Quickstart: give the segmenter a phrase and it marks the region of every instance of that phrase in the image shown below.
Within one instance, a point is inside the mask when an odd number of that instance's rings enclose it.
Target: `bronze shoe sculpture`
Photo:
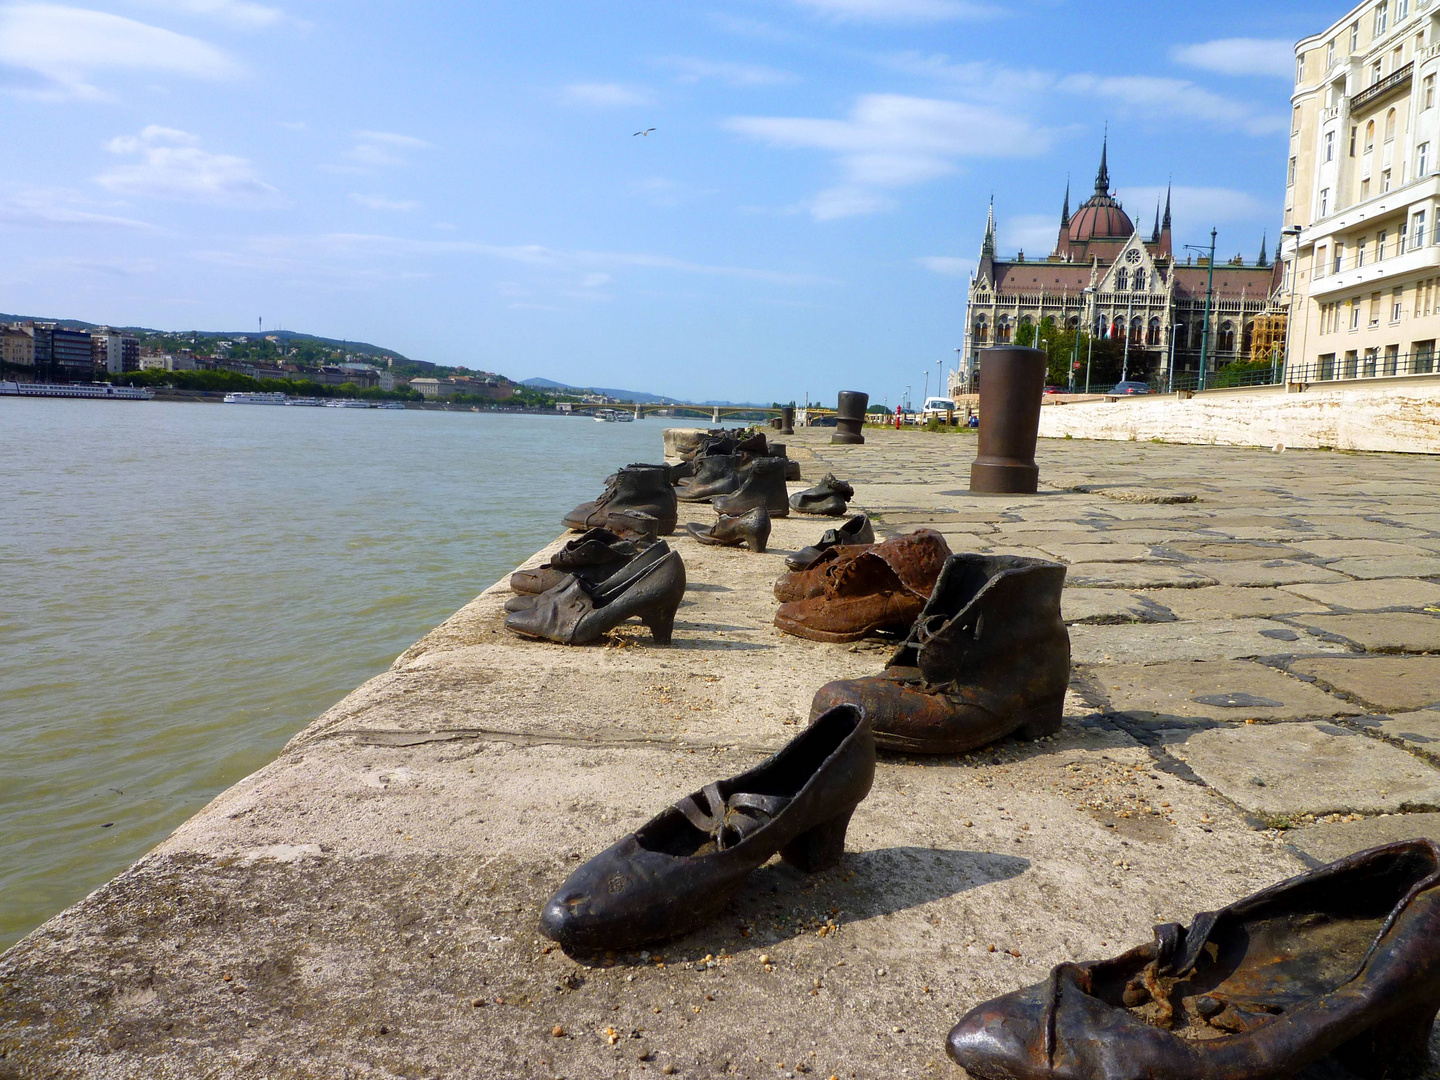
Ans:
[[[758,506],[744,514],[733,516],[721,514],[714,525],[708,526],[693,522],[687,524],[687,529],[698,542],[705,545],[734,547],[749,546],[751,550],[760,553],[764,553],[772,528],[771,521],[764,507]]]
[[[835,567],[851,560],[868,550],[876,550],[903,578],[906,584],[928,598],[938,576],[951,552],[942,535],[929,529],[889,539],[880,545],[841,545],[828,549],[807,569],[788,573],[777,579],[774,588],[776,598],[785,603],[822,596]]]
[[[1060,605],[1066,570],[1061,564],[1019,557],[964,554],[948,558],[924,610],[912,625],[908,638],[878,677],[835,681],[820,688],[811,707],[812,717],[843,702],[861,705],[872,719],[880,748],[922,754],[956,754],[970,751],[1012,734],[1030,741],[1059,731],[1070,674],[1070,644]]]
[[[838,480],[833,474],[827,473],[818,485],[789,497],[789,505],[799,513],[821,516],[842,516],[846,513],[848,501],[854,498],[854,487],[847,482]]]
[[[640,552],[636,544],[607,529],[595,528],[568,542],[539,568],[519,570],[510,576],[511,591],[521,594],[535,595],[550,590],[568,574],[593,582],[603,580]]]
[[[829,568],[838,563],[849,561],[876,545],[870,544],[860,545],[842,545],[828,549],[805,570],[783,573],[775,582],[773,588],[776,599],[783,603],[806,599],[823,595]]]
[[[838,546],[875,544],[875,536],[871,522],[866,515],[860,514],[851,518],[841,526],[826,531],[817,544],[802,549],[786,558],[786,566],[793,572],[806,570],[816,563],[827,551]]]
[[[565,517],[564,524],[573,531],[584,532],[595,527],[607,527],[616,532],[625,527],[627,516],[631,522],[642,520],[633,516],[636,512],[656,518],[658,535],[668,535],[674,532],[678,519],[678,509],[675,491],[669,481],[669,467],[665,465],[634,464],[621,469],[609,479],[607,489],[598,500],[581,504]]]
[[[715,919],[752,874],[776,853],[803,872],[814,873],[835,865],[843,858],[845,834],[854,809],[870,791],[875,767],[874,736],[861,710],[845,706],[821,718],[771,758],[740,776],[714,783],[680,801],[576,870],[545,905],[540,916],[541,931],[568,950],[586,952],[631,948],[687,933]]]
[[[1373,1079],[1417,1076],[1426,1069],[1430,1031],[1440,1004],[1440,847],[1430,840],[1413,840],[1365,851],[1255,894],[1223,910],[1198,915],[1188,929],[1174,923],[1156,927],[1155,940],[1111,960],[1059,965],[1046,982],[979,1005],[956,1025],[948,1038],[948,1053],[975,1080],[1284,1080],[1326,1057],[1357,1075]]]
[[[535,598],[533,608],[508,614],[504,627],[518,634],[569,645],[590,644],[631,617],[638,616],[651,631],[655,645],[670,645],[675,617],[686,588],[685,568],[678,552],[669,551],[656,561],[647,561],[645,552],[619,573],[597,586],[572,578],[562,586]]]
[[[768,457],[750,457],[738,471],[740,483],[734,494],[718,496],[711,501],[718,513],[734,516],[746,513],[758,506],[763,506],[770,517],[788,517],[789,511],[785,474],[785,459]]]
[[[584,568],[590,573],[583,573],[579,570],[569,573],[549,569],[544,573],[559,575],[549,587],[540,594],[518,594],[509,598],[504,605],[505,612],[531,611],[542,603],[544,596],[564,590],[573,581],[578,580],[584,583],[586,590],[592,593],[602,592],[613,583],[617,586],[624,581],[632,579],[650,565],[663,559],[671,550],[663,539],[645,547],[621,564],[611,564],[598,568]]]
[[[748,458],[741,454],[716,454],[697,458],[694,475],[687,481],[677,486],[677,499],[687,502],[705,502],[718,495],[732,494],[740,487],[739,469]]]

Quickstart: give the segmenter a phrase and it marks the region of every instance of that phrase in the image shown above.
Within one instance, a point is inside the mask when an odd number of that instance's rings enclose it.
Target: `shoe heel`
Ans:
[[[838,864],[843,857],[846,833],[854,808],[852,807],[841,815],[819,825],[798,837],[783,849],[781,855],[784,860],[805,873],[816,873]]]
[[[672,641],[674,623],[679,604],[639,615],[642,622],[650,629],[655,644],[661,646],[669,646]]]
[[[1023,741],[1033,741],[1059,733],[1063,727],[1064,695],[1057,696],[1017,715],[1018,724],[1014,732],[1015,737]]]
[[[1433,1005],[1427,1005],[1401,1013],[1381,1023],[1337,1049],[1333,1056],[1344,1066],[1363,1080],[1403,1080],[1421,1075],[1429,1064],[1429,1040],[1438,1009]]]

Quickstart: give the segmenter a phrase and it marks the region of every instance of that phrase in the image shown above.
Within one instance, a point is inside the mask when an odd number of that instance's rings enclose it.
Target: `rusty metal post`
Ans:
[[[1040,413],[1047,369],[1047,354],[1039,349],[1004,347],[982,351],[978,456],[972,465],[970,489],[973,493],[1034,494],[1038,487],[1038,469],[1035,459]]]
[[[832,436],[831,444],[864,445],[863,426],[869,399],[866,393],[855,391],[843,391],[838,395],[836,434]]]
[[[794,429],[795,407],[792,405],[782,407],[781,414],[780,433],[783,435],[794,435]]]

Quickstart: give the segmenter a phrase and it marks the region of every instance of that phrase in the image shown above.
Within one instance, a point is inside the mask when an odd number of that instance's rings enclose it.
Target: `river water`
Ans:
[[[123,869],[226,787],[269,761],[293,734],[360,683],[381,672],[409,645],[558,534],[563,513],[603,490],[603,480],[618,464],[660,460],[663,420],[607,425],[581,418],[163,403],[0,399],[0,895],[0,950]]]

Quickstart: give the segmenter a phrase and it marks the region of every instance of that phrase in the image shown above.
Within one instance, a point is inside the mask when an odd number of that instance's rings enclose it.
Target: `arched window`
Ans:
[[[1144,268],[1137,268],[1134,273],[1132,285],[1132,290],[1136,292],[1142,292],[1146,290],[1146,274]]]
[[[1394,139],[1396,131],[1397,111],[1395,108],[1391,108],[1386,116],[1385,129],[1385,140],[1388,142]]]
[[[1079,323],[1079,315],[1075,316],[1072,316],[1068,319],[1067,324],[1068,329],[1072,331],[1078,331]]]
[[[1120,340],[1124,338],[1125,334],[1125,323],[1123,318],[1116,318],[1111,325],[1110,329],[1109,338],[1116,340]]]
[[[1133,318],[1130,327],[1130,342],[1134,345],[1138,345],[1142,344],[1144,329],[1143,319],[1137,316]]]
[[[1116,287],[1117,291],[1122,292],[1128,291],[1128,273],[1126,269],[1122,267],[1117,273],[1116,278]]]
[[[1251,353],[1253,342],[1254,326],[1254,322],[1245,323],[1242,340],[1242,351],[1247,357]]]
[[[1226,321],[1220,325],[1218,343],[1218,352],[1233,352],[1235,348],[1235,332],[1233,323]]]
[[[988,343],[988,327],[986,315],[982,314],[977,317],[974,326],[974,334],[975,342],[982,345]]]
[[[1161,345],[1161,323],[1159,317],[1152,317],[1149,322],[1147,332],[1146,341],[1147,346],[1155,347]]]
[[[1001,316],[997,319],[996,330],[996,344],[1006,344],[1010,342],[1011,338],[1011,330],[1010,321],[1008,316]]]
[[[1021,318],[1020,324],[1024,326],[1030,326],[1034,323],[1030,316],[1026,315]]]
[[[1374,146],[1375,134],[1375,122],[1372,120],[1367,123],[1365,131],[1365,144],[1364,148],[1366,152],[1372,151]]]

